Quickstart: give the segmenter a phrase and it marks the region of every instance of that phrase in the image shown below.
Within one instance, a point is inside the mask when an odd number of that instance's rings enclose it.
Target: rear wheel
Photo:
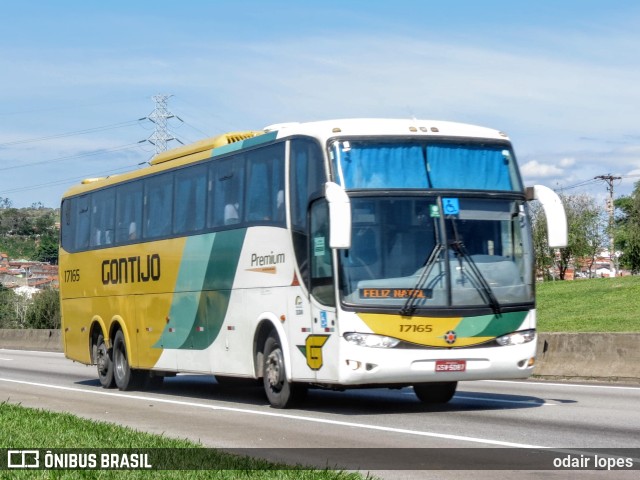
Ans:
[[[113,371],[113,364],[111,356],[104,339],[103,335],[99,333],[96,342],[93,346],[93,357],[96,364],[99,381],[103,388],[113,388],[115,385],[115,381]]]
[[[413,386],[416,395],[423,403],[432,404],[443,404],[449,402],[454,395],[457,387],[457,382],[442,382],[438,383],[425,383],[417,384]]]
[[[266,395],[271,405],[276,408],[288,408],[293,406],[305,397],[308,386],[287,381],[283,351],[279,339],[275,333],[271,333],[265,342],[264,347],[264,357],[263,382]]]
[[[115,336],[113,346],[113,373],[116,385],[121,390],[129,390],[138,389],[144,386],[148,372],[141,370],[137,370],[131,369],[128,360],[126,345],[123,332],[119,329]]]

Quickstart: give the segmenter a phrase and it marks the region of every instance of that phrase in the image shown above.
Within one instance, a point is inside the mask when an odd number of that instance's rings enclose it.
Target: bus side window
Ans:
[[[209,217],[207,223],[208,227],[218,228],[227,225],[231,225],[239,223],[242,217],[242,207],[244,187],[244,159],[241,155],[223,159],[212,163],[209,172]]]
[[[151,178],[145,181],[144,229],[143,234],[145,238],[159,238],[171,235],[173,204],[173,173],[166,173]]]
[[[90,246],[95,247],[109,245],[113,243],[114,239],[114,218],[115,198],[114,193],[116,191],[112,188],[101,190],[91,194],[91,227]]]
[[[176,173],[176,178],[174,214],[174,224],[173,229],[175,234],[184,234],[204,229],[205,212],[206,208],[206,166],[188,167]]]
[[[266,222],[273,223],[277,222],[284,223],[284,214],[278,219],[278,193],[282,191],[281,202],[284,208],[284,143],[279,143],[260,150],[256,150],[248,153],[247,174],[247,196],[246,221],[254,223]],[[279,213],[284,213],[283,207]]]
[[[80,250],[89,247],[90,231],[90,195],[86,194],[76,199],[77,205],[76,216],[77,220],[75,240],[75,248]]]
[[[333,278],[332,255],[329,245],[329,222],[328,205],[324,199],[320,199],[313,204],[311,208],[311,222],[310,226],[311,240],[310,250],[311,258],[311,293],[321,303],[328,306],[335,306],[335,293],[333,285]]]
[[[116,242],[121,243],[126,243],[138,239],[141,233],[142,219],[142,205],[143,203],[141,183],[131,183],[122,185],[116,188]]]
[[[310,200],[319,196],[323,190],[326,179],[323,162],[322,150],[316,141],[305,139],[295,139],[291,141],[290,156],[290,210],[292,239],[296,258],[304,284],[309,290],[309,244],[308,219],[307,214]]]

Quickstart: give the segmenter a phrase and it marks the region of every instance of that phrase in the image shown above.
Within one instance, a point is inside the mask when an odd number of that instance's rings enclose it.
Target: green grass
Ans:
[[[199,454],[206,455],[207,470],[153,470],[149,471],[133,470],[124,471],[104,470],[0,470],[0,479],[120,479],[147,479],[154,478],[186,480],[212,478],[225,480],[229,479],[334,480],[361,480],[365,477],[359,474],[327,470],[294,469],[290,467],[204,448],[200,445],[186,440],[172,439],[162,436],[145,433],[107,423],[86,420],[67,414],[27,408],[3,402],[0,406],[0,448],[23,449],[120,449],[175,449],[174,453],[182,458],[191,456],[201,458]],[[0,465],[5,464],[6,459],[0,459]]]
[[[640,332],[640,277],[618,277],[608,278],[547,282],[537,284],[537,300],[538,330],[542,332]]]

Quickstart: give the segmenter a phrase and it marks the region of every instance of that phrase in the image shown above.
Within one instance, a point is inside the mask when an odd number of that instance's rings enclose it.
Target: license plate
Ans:
[[[435,364],[435,372],[464,372],[466,369],[466,360],[437,360]]]

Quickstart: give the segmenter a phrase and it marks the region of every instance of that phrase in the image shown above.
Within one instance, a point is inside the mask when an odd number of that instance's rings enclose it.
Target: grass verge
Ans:
[[[200,453],[205,450],[201,445],[185,440],[172,439],[106,423],[81,419],[70,414],[55,413],[44,410],[27,408],[5,402],[0,404],[0,448],[29,449],[173,449],[181,455],[189,455],[189,452]],[[226,479],[339,480],[360,480],[367,478],[359,474],[328,470],[312,470],[287,466],[207,449],[207,470],[66,470],[0,470],[0,479],[136,479],[158,478],[187,480],[196,479]]]
[[[537,310],[538,330],[542,332],[640,332],[640,277],[607,278],[548,282],[537,284]]]

